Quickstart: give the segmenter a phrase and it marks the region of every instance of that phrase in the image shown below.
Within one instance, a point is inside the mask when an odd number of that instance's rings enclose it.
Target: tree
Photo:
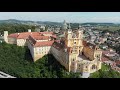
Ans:
[[[22,47],[14,45],[6,44],[5,42],[0,44],[0,71],[2,71],[16,77],[21,78],[78,78],[80,74],[69,73],[51,54],[45,55],[45,56],[34,63],[32,60],[32,57],[28,48],[26,47]]]
[[[4,31],[8,31],[10,35],[12,33],[24,32],[28,32],[28,29],[32,29],[30,30],[35,31],[35,26],[31,25],[17,24],[6,23],[2,23],[1,25],[0,23],[0,32],[3,34]]]
[[[102,64],[102,68],[98,71],[91,74],[90,78],[120,78],[120,73],[119,73],[116,71],[112,70],[110,66],[108,65],[106,65]]]

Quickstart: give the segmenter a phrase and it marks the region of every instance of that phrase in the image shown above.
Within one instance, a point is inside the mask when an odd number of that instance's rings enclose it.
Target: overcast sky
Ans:
[[[109,22],[116,23],[120,23],[120,12],[0,12],[0,20],[12,19],[25,20],[40,21],[52,21],[59,22],[63,22],[63,20],[66,20],[68,22],[75,22],[79,23],[88,22]]]

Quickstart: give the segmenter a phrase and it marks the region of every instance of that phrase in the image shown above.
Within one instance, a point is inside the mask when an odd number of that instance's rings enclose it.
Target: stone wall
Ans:
[[[9,37],[8,39],[8,43],[11,44],[16,44],[17,42],[16,38],[13,38]]]
[[[61,65],[63,65],[68,71],[69,67],[69,58],[68,53],[63,51],[64,50],[59,50],[53,47],[51,47],[51,54],[55,57],[57,61],[59,61]]]

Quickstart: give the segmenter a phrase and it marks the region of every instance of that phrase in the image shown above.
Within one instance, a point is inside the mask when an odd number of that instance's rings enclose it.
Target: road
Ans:
[[[17,78],[10,75],[0,71],[0,78]]]

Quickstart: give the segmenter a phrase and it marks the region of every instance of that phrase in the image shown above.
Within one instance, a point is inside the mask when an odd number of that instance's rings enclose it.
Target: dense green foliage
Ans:
[[[42,58],[38,60],[38,61],[34,63],[32,60],[31,54],[30,53],[27,47],[19,47],[15,45],[10,45],[5,43],[1,43],[0,46],[0,71],[2,71],[9,74],[19,78],[80,78],[80,74],[78,73],[71,73],[67,72],[63,66],[59,64],[55,58],[51,55],[46,55]],[[92,74],[91,74],[90,78],[120,78],[120,74],[117,72],[109,68],[111,67],[108,66],[103,64],[102,67],[102,69]]]
[[[96,72],[91,74],[90,78],[120,78],[120,73],[118,73],[118,72],[111,69],[110,66],[103,64],[102,65],[102,69],[100,69],[100,70]]]
[[[81,74],[77,73],[76,74],[72,73],[68,73],[64,68],[64,67],[59,64],[55,58],[51,55],[46,55],[42,58],[38,60],[38,61],[34,63],[32,60],[32,58],[28,48],[26,47],[19,47],[15,45],[11,45],[4,43],[0,43],[0,71],[2,71],[9,74],[19,78],[77,78],[81,77],[79,75]]]
[[[15,23],[17,24],[7,23],[1,23],[0,26],[0,32],[3,33],[4,31],[8,31],[10,35],[10,33],[26,32],[29,30],[27,29],[31,29],[33,32],[35,30],[35,26],[28,25],[20,24]]]

